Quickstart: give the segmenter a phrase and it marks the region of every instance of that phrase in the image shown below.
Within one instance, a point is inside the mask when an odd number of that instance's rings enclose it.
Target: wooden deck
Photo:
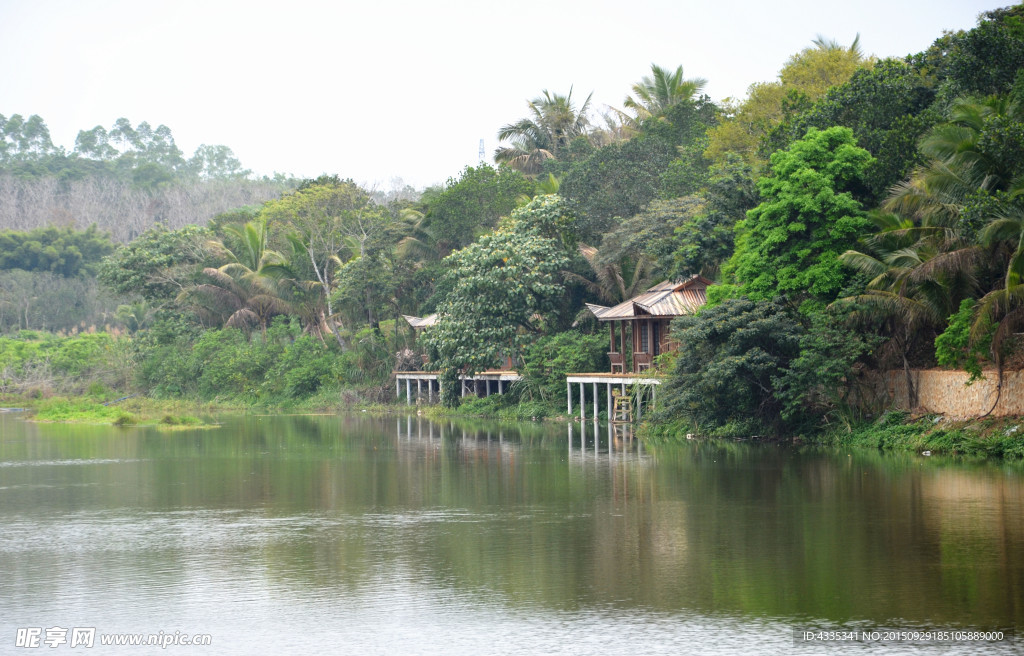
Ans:
[[[593,372],[595,373],[575,373],[567,376],[567,383],[589,383],[612,384],[629,384],[661,385],[661,378],[649,374],[625,373]]]
[[[614,407],[613,388],[618,386],[620,395],[627,395],[627,387],[632,387],[635,392],[634,396],[637,410],[633,414],[637,419],[641,418],[645,403],[653,408],[656,398],[655,389],[662,384],[662,379],[651,374],[595,372],[591,373],[575,373],[566,376],[567,388],[567,411],[570,417],[573,413],[573,387],[578,384],[580,420],[586,419],[586,384],[592,386],[592,419],[597,419],[600,411],[598,385],[605,385],[606,411],[608,417],[612,416]]]
[[[472,394],[479,396],[488,396],[492,393],[502,394],[508,390],[508,386],[522,378],[515,370],[489,370],[472,375],[459,375],[462,397]],[[407,405],[411,405],[414,398],[418,401],[424,400],[424,387],[426,402],[431,403],[435,400],[434,396],[435,392],[440,396],[440,372],[434,371],[394,371],[396,382],[396,398],[401,398],[401,383],[404,379]],[[414,383],[416,388],[414,397],[412,388]]]

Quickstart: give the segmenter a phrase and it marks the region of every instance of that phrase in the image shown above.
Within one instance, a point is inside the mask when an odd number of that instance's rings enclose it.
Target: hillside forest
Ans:
[[[309,179],[255,177],[226,146],[200,146],[190,158],[179,150],[169,128],[127,121],[80,131],[73,152],[54,146],[42,117],[0,117],[0,394],[86,394],[106,399],[131,394],[274,406],[390,401],[394,394],[392,371],[426,367],[448,378],[494,366],[509,354],[524,377],[507,396],[469,401],[470,406],[529,417],[556,414],[564,405],[566,371],[607,371],[608,333],[583,304],[615,305],[661,281],[701,275],[714,281],[707,308],[672,324],[679,351],[661,356],[655,366],[667,377],[655,420],[665,431],[782,434],[840,422],[855,423],[876,412],[861,385],[867,372],[945,366],[987,377],[1021,364],[1024,287],[1024,4],[984,13],[974,29],[941,34],[927,50],[902,58],[878,59],[862,51],[858,37],[845,44],[819,36],[783,63],[776,79],[752,84],[745,99],[714,103],[681,65],[651,65],[615,106],[599,106],[579,89],[542,90],[496,131],[495,165],[468,166],[437,187],[368,189],[339,174]],[[402,317],[434,314],[439,322],[417,336]],[[454,385],[448,385],[444,404],[459,405]]]

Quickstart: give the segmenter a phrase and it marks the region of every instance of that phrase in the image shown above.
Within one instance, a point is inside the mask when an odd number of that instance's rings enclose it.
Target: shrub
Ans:
[[[525,349],[524,358],[522,396],[526,400],[540,400],[551,402],[564,398],[566,374],[576,372],[590,372],[603,371],[607,369],[606,353],[608,344],[604,335],[584,335],[574,331],[565,332],[541,338]]]

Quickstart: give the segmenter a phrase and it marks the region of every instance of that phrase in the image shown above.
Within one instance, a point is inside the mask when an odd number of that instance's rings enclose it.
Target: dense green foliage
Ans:
[[[974,308],[975,303],[969,299],[963,299],[957,313],[951,316],[946,330],[935,339],[935,351],[938,364],[943,366],[961,368],[970,374],[968,385],[983,376],[981,366],[987,355],[991,346],[993,327],[990,320],[981,326],[981,338],[971,340],[971,326],[973,322]]]
[[[592,240],[613,226],[618,218],[630,217],[641,211],[651,202],[659,198],[685,195],[698,190],[706,177],[706,167],[698,149],[688,148],[700,142],[706,130],[718,121],[718,109],[706,97],[694,102],[681,102],[672,107],[660,119],[650,119],[642,125],[643,132],[630,140],[611,144],[573,163],[567,168],[549,167],[565,174],[559,192],[572,203],[581,220],[581,237],[585,240]],[[689,176],[679,175],[679,166],[689,172]]]
[[[941,117],[940,113],[930,108],[935,99],[935,85],[915,67],[901,60],[886,59],[869,69],[857,70],[847,83],[833,88],[807,111],[790,117],[775,128],[766,143],[765,149],[774,152],[804,136],[809,128],[826,129],[835,125],[852,128],[858,145],[872,154],[876,161],[865,171],[864,181],[875,201],[881,200],[891,187],[909,174],[912,167],[921,162],[917,149],[917,141],[923,133]]]
[[[246,177],[251,171],[245,170],[229,148],[222,145],[199,145],[191,159],[186,159],[176,144],[170,129],[164,125],[153,127],[145,121],[133,126],[127,118],[119,118],[108,130],[101,126],[79,131],[73,151],[69,153],[53,144],[49,131],[42,118],[36,115],[26,118],[14,113],[10,118],[0,115],[0,171],[8,171],[20,176],[56,175],[64,180],[97,176],[128,179],[140,187],[155,187],[183,177],[221,178]]]
[[[700,427],[723,427],[737,435],[766,433],[774,430],[781,414],[782,403],[773,392],[774,382],[799,353],[801,327],[781,303],[731,299],[696,316],[682,317],[675,321],[675,338],[688,347],[681,351],[662,397],[662,407],[657,414],[662,421],[673,423],[681,419],[690,421],[690,431]]]
[[[578,372],[594,372],[604,370],[606,365],[606,353],[608,345],[604,334],[588,335],[572,330],[539,338],[525,349],[522,368],[524,392],[523,396],[557,406],[564,399],[566,375]]]
[[[91,386],[124,386],[124,361],[129,352],[128,340],[116,340],[107,334],[85,334],[64,338],[36,331],[21,331],[16,337],[0,337],[0,393],[15,393],[35,395],[56,391],[83,393]]]
[[[54,146],[41,118],[0,117],[0,211],[11,231],[0,233],[0,330],[47,328],[71,333],[111,324],[110,346],[83,357],[95,364],[65,377],[152,395],[253,404],[302,404],[314,399],[385,401],[393,392],[392,370],[425,367],[440,371],[445,405],[459,404],[458,375],[511,365],[525,376],[504,398],[468,401],[469,410],[530,417],[560,413],[566,372],[606,369],[605,330],[583,303],[620,304],[656,283],[700,274],[715,281],[707,308],[676,321],[677,357],[663,357],[653,373],[666,377],[657,421],[662,433],[757,434],[800,432],[828,425],[850,429],[878,410],[867,371],[901,368],[907,375],[909,407],[917,405],[910,370],[939,363],[988,377],[1019,361],[1024,306],[1024,6],[985,13],[974,30],[943,34],[922,54],[878,61],[862,52],[857,38],[848,47],[821,37],[784,63],[776,80],[752,84],[748,98],[719,105],[700,95],[705,80],[653,64],[599,127],[593,122],[591,98],[544,91],[526,104],[528,114],[499,128],[498,166],[474,165],[423,193],[370,191],[339,175],[275,183],[274,193],[237,196],[211,213],[173,200],[222,185],[254,184],[227,147],[203,145],[187,160],[166,127],[126,121],[81,132],[72,154]],[[7,389],[55,389],[61,360],[32,355],[23,344],[4,369]],[[61,207],[62,225],[89,225],[87,208],[122,208],[85,232],[36,224],[55,220],[33,207]],[[402,317],[433,314],[437,320],[417,335]],[[12,203],[42,189],[62,202]]]
[[[732,293],[758,300],[767,300],[785,295],[798,303],[809,300],[832,301],[849,278],[838,259],[840,254],[855,244],[868,226],[862,207],[853,194],[872,159],[869,153],[855,145],[849,128],[834,127],[824,131],[810,130],[804,139],[796,142],[787,150],[774,153],[771,159],[771,174],[759,179],[758,186],[762,200],[737,226],[736,248],[724,271],[725,277],[736,286]]]
[[[28,232],[0,231],[0,270],[18,269],[31,272],[47,271],[67,277],[75,276],[85,272],[92,273],[102,258],[115,249],[108,237],[98,232],[94,225],[83,232],[69,227],[63,228],[52,227],[40,228]]]
[[[501,217],[506,216],[514,209],[520,197],[531,192],[533,185],[519,173],[506,167],[492,168],[483,163],[475,168],[467,166],[458,179],[449,179],[445,187],[429,205],[426,226],[440,253],[445,254],[468,245],[477,237],[495,227]]]
[[[563,289],[557,274],[569,263],[566,248],[560,237],[571,223],[561,198],[554,195],[544,195],[517,210],[499,230],[446,258],[450,266],[448,292],[438,309],[439,319],[425,334],[424,341],[431,354],[431,364],[442,372],[481,371],[500,365],[503,355],[517,359],[522,348],[542,330],[541,317],[555,310]]]
[[[119,249],[99,267],[98,278],[116,292],[124,294],[135,294],[151,301],[162,301],[177,295],[186,283],[193,279],[195,266],[203,262],[206,257],[206,241],[211,236],[205,228],[191,226],[173,232],[157,225],[129,244]]]

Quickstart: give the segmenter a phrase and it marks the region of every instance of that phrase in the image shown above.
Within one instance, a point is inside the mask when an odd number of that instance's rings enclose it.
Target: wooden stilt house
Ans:
[[[713,282],[701,276],[696,275],[682,282],[662,282],[639,295],[612,307],[607,307],[588,303],[587,306],[598,320],[609,324],[610,336],[610,346],[609,357],[612,373],[625,373],[630,364],[632,373],[638,373],[650,367],[655,356],[676,349],[680,346],[671,340],[670,323],[675,317],[692,313],[706,303],[706,288]],[[627,326],[631,327],[631,344],[626,343]]]

